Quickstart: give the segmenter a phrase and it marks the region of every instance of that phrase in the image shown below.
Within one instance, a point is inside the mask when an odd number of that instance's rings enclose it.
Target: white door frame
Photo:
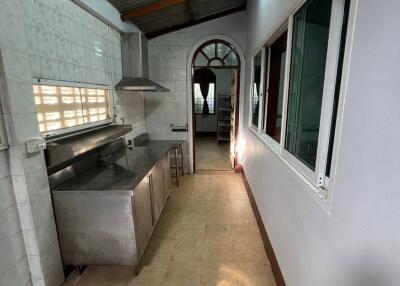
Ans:
[[[193,135],[194,135],[193,124],[192,99],[193,101],[192,92],[192,61],[194,54],[199,47],[204,43],[208,41],[213,40],[219,39],[224,40],[232,45],[236,50],[239,55],[240,59],[240,78],[239,101],[239,118],[235,119],[239,121],[238,128],[238,132],[237,141],[240,137],[242,125],[240,119],[243,115],[243,101],[245,97],[244,95],[245,77],[245,56],[242,49],[238,43],[231,38],[224,35],[215,34],[213,35],[209,35],[203,38],[196,42],[190,51],[188,55],[187,62],[187,77],[188,117],[188,127],[189,159],[189,172],[194,173],[193,149],[194,148]],[[242,162],[238,162],[239,164]]]

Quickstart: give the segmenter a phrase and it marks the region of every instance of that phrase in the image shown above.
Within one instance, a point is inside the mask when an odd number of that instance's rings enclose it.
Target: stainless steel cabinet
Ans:
[[[161,159],[151,171],[152,187],[153,210],[154,219],[157,221],[159,217],[160,216],[165,202],[164,185],[164,181],[163,166],[162,161]]]
[[[151,176],[147,176],[137,185],[135,189],[133,202],[134,216],[135,231],[137,252],[138,254],[137,260],[139,261],[144,253],[148,242],[151,236],[153,228],[155,222],[153,218],[151,200],[151,195],[150,182]]]
[[[84,192],[74,191],[57,191],[52,194],[62,258],[64,265],[118,265],[135,266],[137,263],[137,249],[135,245],[135,239],[134,218],[132,204],[132,191],[128,192],[106,192],[88,191]]]
[[[141,260],[169,193],[170,184],[169,157],[168,152],[142,180],[133,190],[109,191],[92,189],[80,191],[68,190],[61,190],[53,191],[52,195],[63,262],[64,265],[123,265],[136,267]]]

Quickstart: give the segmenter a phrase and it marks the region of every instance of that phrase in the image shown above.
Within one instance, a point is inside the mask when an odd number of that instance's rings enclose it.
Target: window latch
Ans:
[[[320,188],[324,188],[325,186],[325,176],[321,174],[319,174],[317,183],[317,187]]]

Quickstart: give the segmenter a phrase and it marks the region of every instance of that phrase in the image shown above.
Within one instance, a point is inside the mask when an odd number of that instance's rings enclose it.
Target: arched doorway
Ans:
[[[221,39],[213,39],[205,42],[198,47],[193,55],[191,65],[192,83],[192,102],[193,158],[194,170],[206,169],[207,170],[232,170],[237,165],[236,146],[236,140],[238,131],[239,111],[240,60],[239,54],[233,46],[228,41]],[[201,137],[214,137],[217,147],[210,148],[210,139],[205,139]],[[205,152],[212,152],[208,154]]]

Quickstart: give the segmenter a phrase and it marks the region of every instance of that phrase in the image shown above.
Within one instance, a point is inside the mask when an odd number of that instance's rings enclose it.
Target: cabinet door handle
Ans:
[[[152,223],[152,227],[153,226],[155,225],[154,204],[154,197],[153,184],[153,180],[152,175],[151,173],[148,177],[149,181],[150,196],[151,206]]]

